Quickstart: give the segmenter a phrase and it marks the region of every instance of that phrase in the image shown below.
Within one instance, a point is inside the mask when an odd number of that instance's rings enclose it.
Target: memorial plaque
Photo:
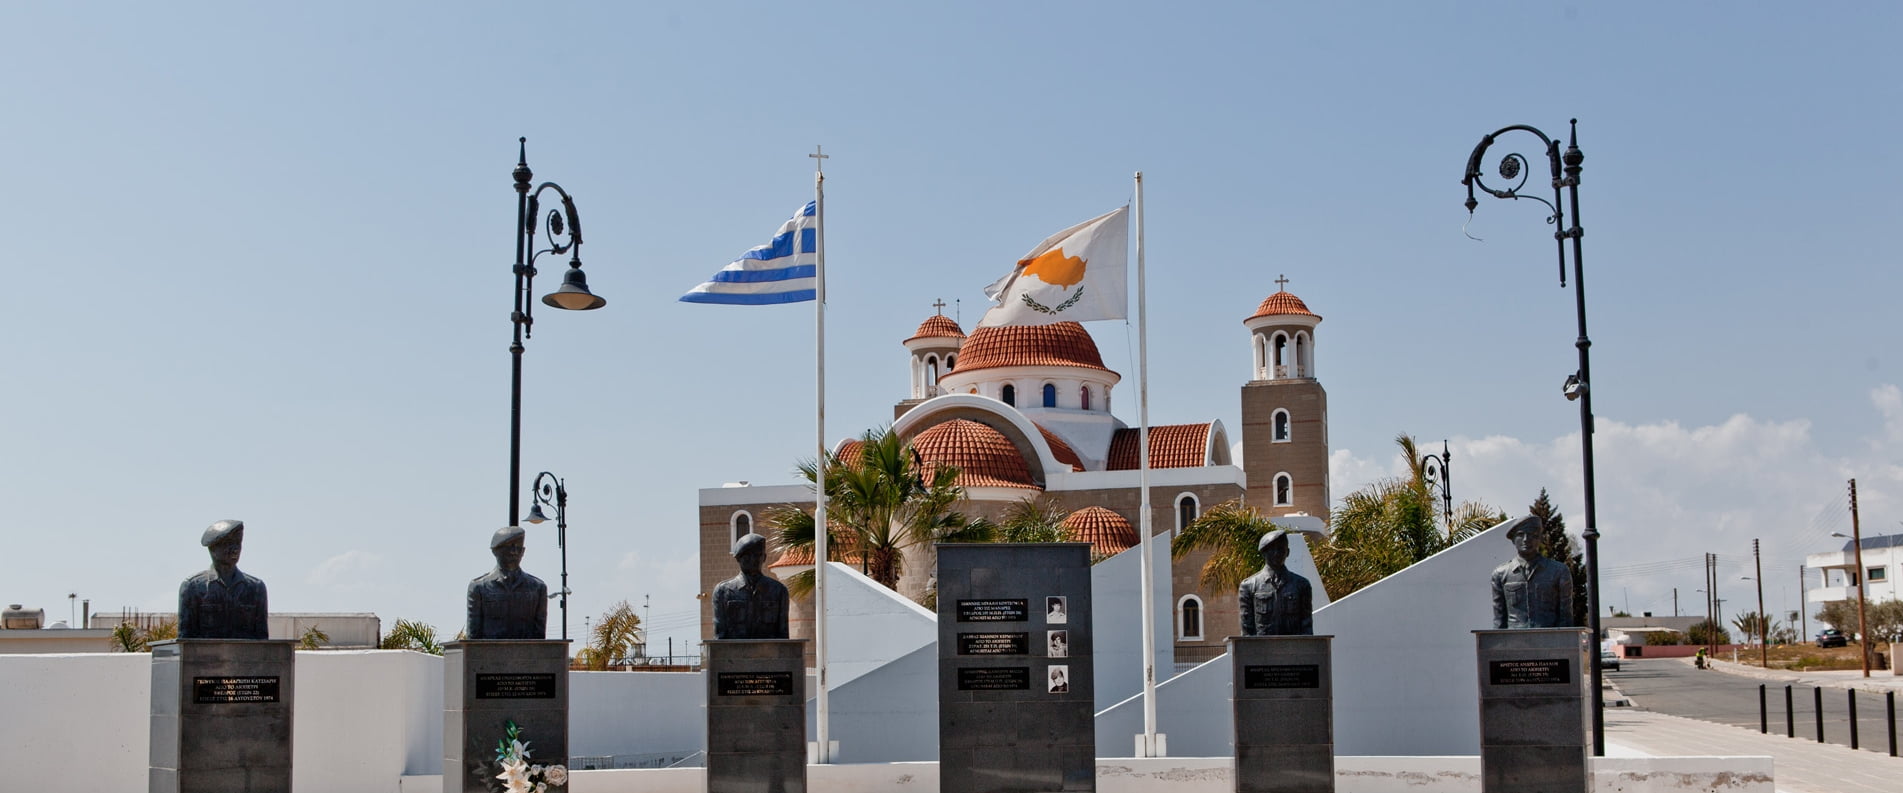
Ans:
[[[1023,622],[1028,620],[1028,599],[1006,599],[964,600],[957,600],[957,622]]]
[[[1029,653],[1028,633],[959,633],[958,638],[958,654],[963,655],[1025,655]]]
[[[751,673],[718,673],[717,678],[717,693],[721,696],[780,696],[795,694],[792,672],[753,672]]]
[[[1570,675],[1570,664],[1568,659],[1501,660],[1489,661],[1489,679],[1492,685],[1537,685],[1568,684],[1576,682]]]
[[[1244,669],[1245,689],[1320,689],[1320,669],[1318,664],[1295,664],[1293,665],[1247,665]]]
[[[476,677],[475,685],[476,699],[556,699],[556,675],[552,673],[478,673]]]
[[[1030,690],[1030,671],[1029,667],[981,667],[957,669],[957,690],[964,691],[1007,690]]]
[[[198,704],[273,703],[280,701],[280,676],[256,676],[252,677],[193,677],[193,703]]]

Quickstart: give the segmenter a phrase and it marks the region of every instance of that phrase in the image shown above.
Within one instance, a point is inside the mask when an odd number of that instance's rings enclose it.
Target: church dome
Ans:
[[[1311,311],[1299,297],[1283,289],[1269,296],[1260,303],[1256,312],[1244,322],[1263,317],[1282,315],[1298,315],[1320,317]]]
[[[904,341],[908,342],[928,338],[948,338],[965,339],[966,335],[954,319],[939,314],[928,318],[920,325],[913,336]]]
[[[913,447],[927,464],[955,465],[960,471],[955,483],[966,488],[979,486],[1037,488],[1028,465],[1016,446],[1003,434],[990,426],[966,419],[954,419],[934,426],[921,432],[912,439]]]
[[[1071,513],[1064,520],[1062,524],[1072,541],[1091,543],[1093,559],[1100,559],[1117,554],[1139,544],[1139,535],[1128,520],[1115,512],[1099,506],[1091,506]]]
[[[964,342],[960,349],[957,370],[962,373],[981,369],[1018,366],[1075,366],[1107,371],[1095,342],[1079,323],[1066,321],[1048,325],[978,327]]]

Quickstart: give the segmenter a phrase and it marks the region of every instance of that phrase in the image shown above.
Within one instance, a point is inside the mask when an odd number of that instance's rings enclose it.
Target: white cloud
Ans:
[[[1767,608],[1779,613],[1797,607],[1797,568],[1805,555],[1841,547],[1828,533],[1849,530],[1846,480],[1857,477],[1864,533],[1895,533],[1903,498],[1903,466],[1897,462],[1894,444],[1903,438],[1903,389],[1888,384],[1873,390],[1870,437],[1889,441],[1842,453],[1819,448],[1807,419],[1772,421],[1741,414],[1714,425],[1689,427],[1673,421],[1631,425],[1599,416],[1594,437],[1597,522],[1600,532],[1601,604],[1671,614],[1673,587],[1678,587],[1681,612],[1693,611],[1705,582],[1699,561],[1707,551],[1720,555],[1721,594],[1741,605],[1755,596],[1752,583],[1739,577],[1751,574],[1752,539],[1763,541]],[[1497,436],[1452,439],[1454,495],[1459,501],[1480,500],[1514,514],[1523,513],[1542,487],[1547,488],[1575,535],[1585,528],[1580,435],[1576,432],[1546,441]],[[1392,446],[1365,454],[1337,449],[1330,460],[1336,500],[1379,477],[1398,475],[1404,466]],[[1629,565],[1688,560],[1678,567],[1636,576]]]
[[[312,585],[328,587],[339,590],[355,590],[367,588],[378,582],[378,573],[387,568],[387,560],[382,555],[362,550],[349,550],[326,559],[315,566],[306,577],[306,582]]]

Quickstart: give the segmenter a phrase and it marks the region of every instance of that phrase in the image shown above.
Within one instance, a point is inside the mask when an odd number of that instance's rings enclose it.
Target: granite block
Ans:
[[[1587,746],[1519,747],[1492,747],[1482,746],[1482,790],[1519,793],[1579,793],[1590,789],[1590,777],[1587,770]]]
[[[706,735],[706,778],[708,793],[803,793],[806,789],[806,701],[804,656],[806,640],[714,640],[703,644],[707,712]]]
[[[1232,666],[1231,692],[1235,758],[1233,786],[1238,793],[1324,793],[1334,791],[1332,671],[1331,652],[1332,636],[1275,636],[1271,637],[1232,637],[1228,640]]]
[[[1240,793],[1333,793],[1335,776],[1332,745],[1281,745],[1283,746],[1237,746],[1235,788]]]
[[[1488,793],[1586,793],[1591,779],[1587,769],[1586,698],[1591,645],[1587,631],[1576,629],[1475,630],[1480,695],[1479,706],[1483,792]]]
[[[517,725],[522,739],[530,744],[531,764],[568,764],[568,642],[564,640],[462,640],[444,645],[444,735],[443,790],[447,793],[487,793],[489,781],[497,771],[495,756],[497,743],[504,738],[509,724]],[[565,793],[567,785],[549,787],[550,793]]]
[[[292,716],[295,697],[294,641],[187,639],[153,644],[148,791],[168,793],[289,793],[292,773]]]

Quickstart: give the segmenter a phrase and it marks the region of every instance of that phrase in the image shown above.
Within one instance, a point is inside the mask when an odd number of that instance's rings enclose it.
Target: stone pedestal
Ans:
[[[294,641],[182,639],[152,645],[151,712],[148,789],[152,793],[290,793],[292,781],[292,732],[294,692]]]
[[[1090,545],[1083,543],[1000,544],[938,544],[938,613],[940,793],[1085,793],[1096,790],[1096,777]]]
[[[1331,652],[1332,636],[1271,636],[1267,637],[1229,637],[1228,644],[1233,670],[1231,693],[1235,728],[1233,789],[1239,793],[1332,793],[1335,789]]]
[[[706,786],[707,793],[806,793],[806,679],[804,662],[806,639],[763,639],[759,640],[716,640],[703,643],[707,717]]]
[[[1589,738],[1587,702],[1592,644],[1587,630],[1574,628],[1475,631],[1479,677],[1482,790],[1486,793],[1585,793],[1591,787],[1588,770]]]
[[[520,739],[530,744],[531,764],[568,764],[567,732],[569,703],[568,642],[564,640],[466,640],[447,643],[444,648],[444,733],[443,790],[447,793],[488,793],[490,782],[500,770],[495,761],[498,742],[504,739],[509,722],[520,728]],[[550,791],[567,791],[567,785],[549,787]]]

